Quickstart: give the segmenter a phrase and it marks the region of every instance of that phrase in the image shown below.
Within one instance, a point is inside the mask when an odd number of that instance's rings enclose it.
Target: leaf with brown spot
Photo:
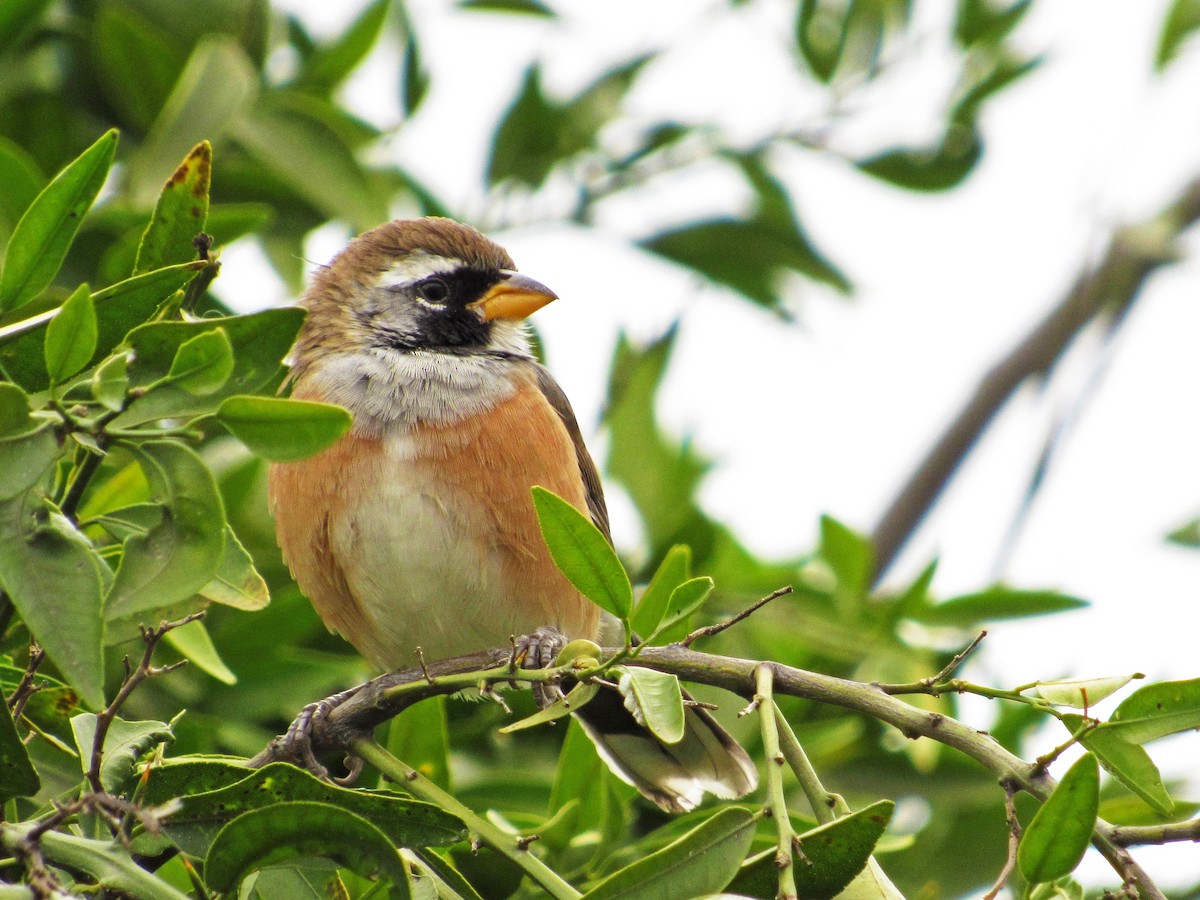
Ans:
[[[196,145],[164,185],[155,207],[152,218],[141,239],[133,272],[136,275],[173,264],[189,262],[196,258],[197,250],[192,240],[204,229],[208,214],[212,156],[212,148],[207,140]]]

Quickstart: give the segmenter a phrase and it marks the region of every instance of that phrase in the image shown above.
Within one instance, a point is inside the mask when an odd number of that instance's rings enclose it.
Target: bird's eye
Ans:
[[[442,278],[426,278],[416,285],[416,294],[422,300],[428,303],[440,305],[444,304],[449,296],[450,290],[448,285]]]

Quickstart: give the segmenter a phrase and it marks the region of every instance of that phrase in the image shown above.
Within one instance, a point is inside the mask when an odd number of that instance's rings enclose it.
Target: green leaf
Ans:
[[[1073,872],[1089,845],[1099,806],[1099,768],[1096,756],[1088,752],[1072,766],[1034,817],[1021,838],[1017,858],[1021,873],[1032,883],[1052,881]]]
[[[116,129],[109,131],[57,175],[37,197],[19,221],[8,244],[0,279],[0,313],[20,306],[30,301],[51,284],[59,270],[85,214],[90,208],[106,179],[114,157],[117,141]]]
[[[625,704],[639,724],[647,728],[664,744],[678,744],[685,732],[685,724],[683,698],[677,675],[630,665],[614,668],[614,673],[619,672],[618,686]]]
[[[949,190],[962,182],[981,159],[983,151],[982,141],[972,123],[950,123],[942,140],[934,146],[923,148],[893,148],[857,162],[858,168],[870,175],[900,187],[919,192],[935,192]]]
[[[458,4],[460,9],[472,11],[517,14],[549,19],[556,18],[555,12],[537,0],[461,0]]]
[[[36,162],[27,151],[6,137],[0,136],[0,252],[2,252],[16,224],[47,182],[40,171]]]
[[[104,888],[141,900],[190,900],[189,895],[182,893],[137,865],[130,856],[129,851],[118,842],[88,839],[52,830],[42,834],[39,840],[40,847],[49,863],[72,871],[83,872],[94,880],[97,887]]]
[[[580,593],[622,621],[628,618],[632,608],[632,587],[624,568],[611,545],[591,520],[565,500],[543,487],[535,486],[532,490],[533,501],[543,536],[556,565]]]
[[[68,298],[58,312],[49,322],[46,330],[44,351],[48,376],[52,384],[61,384],[84,368],[95,351],[97,340],[97,318],[91,295],[87,285],[80,285]]]
[[[226,384],[234,370],[234,354],[228,335],[221,327],[201,333],[185,341],[177,350],[165,380],[193,395],[203,396],[214,393]]]
[[[1178,54],[1182,47],[1200,27],[1200,0],[1174,0],[1164,20],[1155,55],[1155,68],[1161,74]]]
[[[410,27],[406,36],[402,59],[402,72],[400,96],[401,107],[406,116],[411,116],[416,112],[426,95],[430,84],[430,75],[422,60],[419,45],[415,34]]]
[[[31,431],[26,431],[13,436],[0,439],[0,502],[17,498],[41,482],[46,472],[61,453],[53,426],[47,423]]]
[[[124,427],[159,418],[180,417],[215,410],[226,397],[258,391],[279,374],[282,360],[292,345],[304,317],[303,310],[292,307],[263,310],[253,314],[186,322],[156,322],[137,327],[129,334],[127,342],[134,355],[129,371],[131,384],[136,387],[156,386],[144,396],[134,401],[115,423]],[[192,394],[169,382],[156,384],[169,374],[179,347],[193,336],[217,328],[224,330],[232,347],[235,361],[232,374],[220,389],[203,397]]]
[[[449,759],[450,750],[444,697],[433,697],[413,705],[389,723],[385,746],[388,752],[428,778],[444,790],[451,790]]]
[[[675,589],[691,578],[691,549],[685,545],[676,545],[667,552],[638,601],[631,618],[631,625],[634,632],[641,635],[649,635],[655,632],[667,614],[671,597]]]
[[[65,516],[18,498],[0,506],[0,585],[8,594],[22,619],[64,677],[93,708],[103,706],[103,664],[104,630],[102,598],[104,563],[83,534]]]
[[[809,900],[824,900],[837,896],[863,871],[891,819],[894,809],[893,801],[879,801],[863,809],[820,826],[804,831],[798,837],[800,863],[793,868],[798,895]],[[747,860],[727,890],[732,893],[753,896],[773,896],[778,886],[778,868],[775,864],[775,849],[769,849]]]
[[[1177,545],[1190,548],[1200,548],[1200,517],[1178,527],[1167,535],[1167,540]]]
[[[1140,672],[1135,674],[1084,679],[1063,679],[1045,682],[1036,682],[1034,688],[1041,698],[1053,704],[1062,705],[1085,710],[1110,696],[1133,680],[1145,677]]]
[[[465,837],[462,822],[435,806],[387,791],[350,790],[320,780],[303,770],[284,763],[274,763],[257,770],[200,760],[156,766],[151,770],[144,802],[157,805],[183,797],[183,807],[164,824],[169,835],[183,851],[196,856],[204,855],[223,826],[244,813],[293,801],[308,801],[335,806],[368,820],[385,834],[394,846],[447,846]]]
[[[123,281],[94,293],[92,299],[97,318],[98,338],[95,352],[85,368],[106,358],[129,331],[147,320],[164,300],[189,283],[203,264],[193,263],[158,270]],[[59,313],[54,309],[0,329],[0,364],[13,380],[30,392],[44,389],[50,384],[44,358],[45,332],[50,321]]]
[[[160,744],[174,740],[174,735],[166,723],[154,721],[129,721],[114,717],[105,736],[100,772],[100,780],[105,789],[113,793],[120,793],[130,787],[135,777],[135,766],[139,759]],[[72,717],[71,727],[82,766],[85,774],[90,764],[96,729],[97,717],[89,712]]]
[[[158,199],[150,222],[141,238],[133,271],[134,275],[174,264],[190,262],[198,255],[193,240],[205,228],[208,212],[212,157],[212,146],[206,139],[195,146],[164,185]]]
[[[1160,772],[1144,748],[1125,739],[1118,730],[1101,726],[1085,733],[1081,739],[1083,746],[1094,754],[1102,766],[1161,815],[1168,817],[1174,813],[1174,802],[1167,791]],[[1083,716],[1065,715],[1061,721],[1071,734],[1079,733],[1084,724]]]
[[[356,69],[376,43],[386,21],[391,0],[375,0],[353,21],[342,35],[332,42],[318,47],[305,59],[303,67],[292,84],[296,87],[326,96]]]
[[[711,577],[701,576],[687,581],[675,588],[668,602],[668,614],[653,635],[654,641],[669,642],[681,639],[686,636],[691,616],[704,604],[714,589],[714,582]]]
[[[128,353],[119,353],[110,357],[97,367],[92,377],[91,386],[93,397],[106,408],[114,412],[122,410],[128,388]]]
[[[997,44],[1003,41],[1021,21],[1030,8],[1032,0],[1017,0],[1009,5],[996,5],[995,0],[959,0],[954,30],[954,36],[959,45],[966,48],[976,44]]]
[[[91,58],[98,85],[105,98],[140,132],[148,130],[167,98],[185,59],[184,52],[172,38],[133,8],[134,4],[104,3],[97,9],[93,28],[89,30]]]
[[[207,584],[219,570],[224,548],[225,516],[223,505],[211,472],[196,453],[182,443],[162,440],[143,442],[132,449],[150,485],[153,496],[164,502],[167,512],[162,521],[144,535],[133,535],[125,540],[122,560],[107,598],[105,614],[109,621],[143,615],[169,607],[191,597]]]
[[[258,75],[246,52],[237,40],[227,35],[209,33],[196,44],[170,94],[141,145],[129,162],[129,189],[136,204],[148,206],[159,197],[163,184],[191,149],[203,141],[217,141],[240,120],[257,93]]]
[[[812,73],[819,81],[828,83],[836,70],[846,42],[849,19],[848,3],[829,0],[803,0],[799,8],[795,32],[797,46]]]
[[[40,779],[29,758],[28,750],[21,740],[7,702],[7,698],[0,694],[0,802],[5,802],[14,797],[25,797],[35,795],[40,790]]]
[[[738,155],[731,158],[739,166],[757,195],[757,208],[749,219],[722,218],[704,221],[662,232],[638,242],[646,249],[700,273],[714,283],[724,286],[769,309],[779,309],[782,301],[779,288],[781,276],[793,272],[825,284],[842,293],[849,292],[850,282],[809,240],[782,185],[768,170],[759,155]]]
[[[331,446],[347,432],[353,423],[351,414],[340,406],[309,401],[249,396],[235,396],[224,400],[217,412],[217,419],[256,455],[275,462],[288,462],[306,458]]]
[[[194,620],[171,630],[164,635],[165,641],[198,668],[225,685],[237,684],[237,676],[221,658],[203,621]]]
[[[931,625],[970,628],[984,622],[1038,616],[1084,608],[1088,605],[1086,601],[1052,591],[1012,589],[999,584],[981,592],[960,596],[926,608],[912,616],[919,621]]]
[[[821,537],[819,553],[836,575],[838,595],[856,603],[864,596],[869,587],[874,567],[873,551],[869,539],[827,515],[820,518]]]
[[[224,549],[219,570],[210,582],[198,591],[200,596],[210,601],[245,611],[255,611],[265,608],[270,600],[269,589],[261,574],[256,569],[252,558],[239,540],[231,527],[226,527]]]
[[[6,438],[29,430],[31,424],[29,399],[27,394],[17,385],[6,382],[0,382],[0,438]]]
[[[16,45],[27,33],[35,28],[45,10],[50,4],[50,0],[6,0],[0,7],[0,50],[8,51]]]
[[[388,218],[387,198],[376,191],[343,135],[331,126],[328,103],[291,103],[286,95],[271,95],[261,99],[248,114],[232,124],[232,133],[238,145],[264,169],[298,196],[329,217],[342,219],[358,230],[365,230]],[[326,114],[316,113],[324,107]]]
[[[642,900],[674,900],[681,897],[696,897],[720,892],[735,876],[753,840],[756,822],[755,816],[742,807],[726,807],[673,843],[611,875],[584,896],[590,900],[616,900],[621,897]]]
[[[1200,679],[1180,681],[1162,682],[1148,685],[1133,693],[1116,708],[1104,728],[1119,731],[1124,740],[1139,744],[1184,731],[1200,728]]]
[[[407,875],[398,852],[385,834],[367,820],[347,810],[325,803],[292,801],[250,811],[233,820],[218,833],[206,857],[204,870],[207,886],[220,892],[232,891],[251,871],[303,857],[314,856],[328,858],[368,878],[379,873],[396,884],[407,885]]]
[[[566,696],[555,701],[548,706],[528,716],[499,729],[499,733],[508,734],[551,722],[570,714],[586,704],[599,692],[599,686],[591,683],[579,682],[569,691]]]

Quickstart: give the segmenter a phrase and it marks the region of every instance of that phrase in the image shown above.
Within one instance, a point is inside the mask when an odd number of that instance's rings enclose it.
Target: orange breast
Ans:
[[[311,460],[271,466],[270,492],[281,550],[296,579],[328,626],[339,632],[375,663],[387,669],[411,663],[416,645],[433,659],[505,644],[510,636],[552,624],[569,637],[596,637],[599,609],[578,594],[553,565],[538,529],[529,490],[535,484],[549,488],[586,513],[586,496],[573,444],[561,422],[530,377],[521,382],[516,393],[489,412],[450,426],[395,427],[376,438],[352,434]],[[314,398],[300,384],[294,396]]]

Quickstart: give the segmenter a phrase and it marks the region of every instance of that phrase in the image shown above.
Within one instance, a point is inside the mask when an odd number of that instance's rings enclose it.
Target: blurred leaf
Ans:
[[[633,665],[616,667],[613,672],[619,675],[618,685],[626,707],[630,711],[637,722],[647,728],[657,739],[666,744],[676,744],[683,738],[685,727],[683,697],[677,676]]]
[[[150,614],[190,598],[208,583],[219,570],[224,548],[225,516],[222,502],[211,473],[197,454],[187,446],[171,440],[143,441],[131,449],[151,486],[153,495],[164,502],[167,512],[162,521],[144,535],[133,535],[126,539],[122,559],[106,601],[105,614],[108,620]]]
[[[631,625],[634,632],[643,636],[652,634],[667,615],[671,598],[675,589],[691,578],[691,549],[685,545],[676,545],[668,551],[638,601],[631,618]]]
[[[66,517],[20,497],[0,506],[0,582],[29,629],[67,681],[78,690],[88,704],[97,708],[103,705],[103,656],[104,638],[102,570],[107,568],[89,542]]]
[[[1086,893],[1081,885],[1068,877],[1059,879],[1034,886],[1028,895],[1028,900],[1085,900]]]
[[[1192,548],[1200,548],[1200,517],[1180,526],[1167,535],[1167,540],[1180,546]]]
[[[1174,813],[1174,803],[1163,782],[1161,774],[1147,752],[1139,745],[1125,739],[1119,731],[1101,726],[1086,732],[1081,739],[1083,746],[1093,753],[1102,766],[1161,815],[1169,817]],[[1082,716],[1072,714],[1063,716],[1062,723],[1071,734],[1079,733],[1085,722]]]
[[[46,423],[29,430],[24,430],[0,440],[0,501],[13,500],[28,491],[40,482],[47,471],[60,454],[60,448],[52,425]],[[0,525],[0,533],[7,533],[8,525]],[[11,397],[13,393],[5,391],[5,395]]]
[[[519,14],[542,18],[552,19],[557,17],[552,10],[537,0],[459,0],[458,5],[460,9],[472,11]]]
[[[1002,3],[998,4],[993,0],[958,0],[953,36],[960,46],[966,48],[976,44],[997,44],[1004,40],[1020,22],[1031,7],[1031,0],[1017,0],[1008,4]]]
[[[615,900],[619,898],[638,898],[642,900],[673,900],[680,897],[696,897],[720,892],[736,875],[753,839],[756,822],[755,816],[744,808],[731,806],[714,813],[709,819],[666,847],[611,875],[584,896],[590,900]]]
[[[202,332],[186,340],[177,350],[165,380],[193,395],[204,396],[214,393],[226,384],[232,374],[234,367],[233,349],[228,336],[222,327],[218,327],[211,330]]]
[[[433,805],[387,792],[343,788],[320,780],[305,771],[284,763],[274,763],[253,771],[240,766],[216,765],[199,762],[156,766],[151,771],[145,802],[158,805],[177,797],[185,797],[183,808],[165,823],[168,834],[184,852],[198,856],[210,852],[210,846],[224,824],[250,811],[289,805],[293,801],[307,801],[337,806],[374,824],[397,846],[444,846],[462,838],[464,828],[457,819]],[[228,781],[240,772],[240,780]]]
[[[60,384],[79,372],[89,361],[96,349],[98,326],[93,300],[87,285],[80,285],[66,300],[56,316],[49,321],[46,331],[44,352],[48,376],[52,384]]]
[[[691,269],[769,309],[779,309],[778,279],[785,272],[796,272],[845,294],[851,287],[845,276],[812,245],[799,223],[787,193],[756,155],[734,157],[757,195],[757,208],[750,219],[715,219],[687,225],[652,236],[639,242],[646,249]]]
[[[270,601],[268,586],[255,567],[252,559],[232,529],[226,527],[224,549],[219,570],[210,582],[199,590],[200,596],[207,600],[244,611],[254,611],[264,608]]]
[[[798,895],[809,900],[823,900],[837,896],[864,869],[891,819],[895,804],[890,801],[880,801],[863,809],[825,824],[804,831],[798,835],[798,856],[801,862],[793,868]],[[756,897],[774,896],[778,886],[778,868],[775,864],[775,850],[771,849],[748,859],[728,888],[730,892]]]
[[[0,438],[7,438],[30,429],[31,423],[30,413],[31,409],[28,396],[19,386],[6,382],[0,382]]]
[[[129,191],[135,203],[148,206],[158,197],[162,185],[192,148],[204,141],[218,142],[242,116],[257,92],[258,76],[244,49],[234,38],[224,35],[208,34],[197,44],[144,141],[134,154],[129,165]]]
[[[399,854],[385,834],[367,820],[346,810],[326,803],[294,801],[276,804],[245,813],[232,821],[217,834],[205,859],[205,878],[209,887],[220,892],[231,891],[252,871],[306,856],[324,857],[367,877],[379,874],[389,879],[398,891],[391,896],[407,896],[407,875]]]
[[[1119,704],[1103,729],[1118,731],[1124,740],[1140,744],[1183,731],[1200,728],[1200,679],[1154,683],[1139,689]]]
[[[542,89],[540,68],[537,64],[528,69],[517,97],[505,113],[492,142],[492,150],[486,172],[486,182],[490,186],[509,179],[536,188],[542,184],[554,166],[595,145],[597,135],[602,126],[616,116],[621,102],[640,70],[652,57],[642,56],[609,71],[569,102],[559,103],[547,97]]]
[[[180,346],[195,335],[218,328],[224,330],[233,348],[235,364],[232,375],[220,389],[201,398],[169,383],[160,384],[144,396],[134,401],[116,422],[124,427],[154,419],[183,416],[215,410],[226,397],[258,391],[279,373],[282,360],[290,348],[304,316],[302,309],[291,307],[271,309],[252,314],[187,322],[155,322],[137,327],[129,334],[127,343],[135,355],[128,371],[132,385],[146,387],[164,378],[169,372]]]
[[[149,272],[97,291],[91,296],[97,319],[97,343],[95,352],[85,368],[105,358],[130,330],[148,319],[161,302],[188,283],[195,275],[201,264],[191,263]],[[0,329],[0,364],[12,379],[29,391],[42,390],[50,384],[43,353],[47,324],[59,312],[57,308]]]
[[[1164,71],[1177,55],[1182,47],[1200,27],[1200,0],[1174,0],[1164,20],[1155,55],[1155,67],[1158,72]]]
[[[344,81],[359,65],[365,58],[377,41],[388,15],[391,0],[373,0],[337,39],[317,47],[305,60],[300,72],[293,82],[293,86],[325,96]]]
[[[451,790],[449,759],[450,750],[444,697],[432,697],[415,704],[389,723],[385,747],[391,754],[429,779],[444,790]]]
[[[1020,842],[1017,858],[1021,873],[1032,883],[1052,881],[1072,872],[1081,860],[1089,844],[1099,805],[1099,770],[1096,757],[1089,752],[1079,759],[1068,771],[1025,830]]]
[[[1034,687],[1040,697],[1052,704],[1063,705],[1079,709],[1086,709],[1110,696],[1136,678],[1144,678],[1141,673],[1127,675],[1079,679],[1064,679],[1036,682]]]
[[[827,562],[836,576],[838,596],[849,602],[856,602],[864,596],[870,584],[874,567],[873,551],[869,539],[829,516],[823,515],[820,520],[821,538],[819,551],[821,558]]]
[[[8,705],[8,698],[0,694],[0,801],[5,802],[14,797],[27,797],[36,794],[40,788],[40,779],[30,761],[27,749],[21,740]]]
[[[534,486],[532,490],[533,501],[542,533],[555,564],[579,592],[605,610],[622,620],[628,619],[632,608],[632,588],[624,568],[612,547],[592,521],[568,502],[545,488]]]
[[[109,103],[131,124],[143,133],[149,128],[168,97],[186,57],[185,49],[152,22],[146,19],[134,5],[109,2],[100,4],[90,34],[90,53],[98,84]]]
[[[231,685],[237,683],[237,676],[222,659],[208,631],[201,620],[194,620],[167,632],[164,637],[165,641],[191,663],[223,684]]]
[[[959,596],[912,613],[912,618],[929,625],[969,628],[985,622],[1051,614],[1084,608],[1089,605],[1086,601],[1052,591],[1015,589],[997,585],[978,593]]]
[[[325,118],[314,115],[312,107],[264,96],[247,115],[232,125],[232,133],[237,142],[263,168],[269,171],[291,190],[331,218],[340,218],[358,230],[366,230],[387,218],[388,198],[377,195],[349,146]]]
[[[347,432],[353,423],[350,413],[340,406],[309,401],[240,395],[227,398],[217,410],[217,419],[256,455],[275,462],[288,462],[306,458],[331,446]]]
[[[989,50],[986,54],[974,54],[978,59],[969,60],[965,69],[973,75],[961,89],[959,97],[950,109],[950,121],[966,126],[973,125],[984,102],[1022,78],[1041,65],[1043,59],[1039,57],[1031,58],[1015,57],[1008,53]]]
[[[415,33],[410,28],[406,36],[402,59],[402,72],[400,90],[401,108],[407,117],[414,114],[426,96],[430,83],[430,75],[421,57],[420,50]]]
[[[6,0],[0,7],[0,51],[7,51],[16,45],[23,36],[33,28],[50,4],[50,0]]]
[[[799,7],[795,32],[796,42],[803,58],[816,78],[826,83],[831,80],[839,62],[846,39],[850,4],[847,0],[802,0]]]
[[[21,147],[7,138],[0,136],[0,250],[2,250],[17,222],[45,185],[45,180],[32,157]]]
[[[982,142],[973,124],[951,123],[939,144],[926,148],[894,148],[858,162],[858,167],[868,174],[906,189],[925,192],[943,191],[955,187],[963,181],[982,157],[983,147]]]
[[[212,150],[209,141],[201,141],[188,155],[164,185],[158,199],[150,222],[141,239],[133,272],[134,275],[169,265],[190,262],[198,255],[193,240],[205,228],[209,204],[209,190],[211,178]]]
[[[92,394],[97,401],[110,411],[119,411],[123,406],[128,386],[127,366],[128,362],[128,354],[118,353],[108,359],[95,369],[91,382]]]
[[[106,179],[113,160],[117,142],[117,131],[110,130],[54,178],[39,194],[17,224],[6,249],[3,270],[0,274],[0,312],[16,308],[30,301],[50,285],[62,264],[85,214],[90,208]]]
[[[173,741],[172,731],[166,723],[155,721],[129,721],[117,717],[112,720],[105,736],[100,771],[100,780],[105,789],[113,793],[121,793],[130,786],[135,776],[135,765],[141,757],[162,743]],[[82,713],[72,718],[71,725],[83,772],[89,769],[96,732],[97,716],[90,713]]]

